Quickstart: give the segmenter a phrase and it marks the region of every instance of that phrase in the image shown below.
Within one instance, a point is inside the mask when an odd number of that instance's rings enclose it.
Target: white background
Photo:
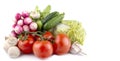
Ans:
[[[30,11],[34,9],[37,4],[40,8],[40,9],[44,9],[47,5],[51,5],[52,7],[52,11],[66,12],[65,13],[65,19],[72,19],[79,20],[83,25],[85,29],[87,34],[83,48],[84,52],[88,54],[85,56],[70,55],[70,54],[59,56],[54,55],[48,58],[49,59],[42,60],[42,61],[80,61],[120,61],[120,1],[118,0],[3,0],[1,1],[0,2],[0,60],[3,61],[23,61],[27,60],[32,61],[41,61],[41,59],[38,58],[32,55],[23,55],[15,59],[10,58],[5,52],[3,49],[4,37],[4,36],[9,34],[11,30],[12,20],[14,19],[14,15],[18,12],[20,12],[24,10],[26,10]]]

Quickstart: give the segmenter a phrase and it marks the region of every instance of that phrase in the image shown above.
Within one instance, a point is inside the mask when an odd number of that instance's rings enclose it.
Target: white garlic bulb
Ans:
[[[8,55],[12,58],[16,58],[21,55],[19,54],[21,53],[19,48],[17,46],[13,46],[9,48],[8,51]]]
[[[75,54],[86,55],[86,54],[82,52],[81,46],[78,42],[74,42],[71,47],[70,52],[71,54]]]

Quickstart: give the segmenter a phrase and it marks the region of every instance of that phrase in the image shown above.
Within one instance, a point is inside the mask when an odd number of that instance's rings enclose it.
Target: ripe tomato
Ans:
[[[50,41],[54,40],[54,37],[52,33],[48,31],[43,34],[43,38],[44,38]]]
[[[71,42],[68,37],[64,34],[58,34],[56,37],[55,41],[53,45],[54,51],[54,53],[60,55],[65,54],[69,52],[71,46]]]
[[[33,45],[33,51],[34,55],[40,58],[46,58],[52,55],[53,51],[53,47],[50,41],[49,41],[43,40],[45,41],[36,41]]]
[[[18,45],[19,49],[23,52],[21,53],[28,54],[32,53],[32,48],[34,41],[34,39],[30,34],[26,40],[20,40],[18,41]]]
[[[42,41],[41,40],[40,36],[35,35],[34,39],[38,41]]]

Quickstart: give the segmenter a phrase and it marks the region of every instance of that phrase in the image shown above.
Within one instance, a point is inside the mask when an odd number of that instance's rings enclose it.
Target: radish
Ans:
[[[21,18],[21,14],[19,13],[18,12],[15,16],[16,21],[17,20],[20,20]]]
[[[10,35],[14,37],[17,37],[17,35],[15,31],[13,30],[12,30]]]
[[[18,20],[17,25],[18,25],[22,26],[23,24],[23,20]]]
[[[27,25],[23,25],[23,30],[25,31],[29,31],[29,26]]]
[[[22,13],[22,17],[27,18],[25,17],[29,17],[29,13],[27,11],[23,11]]]
[[[16,24],[15,22],[12,26],[12,28],[15,28]]]
[[[29,24],[32,22],[32,19],[28,17],[27,16],[24,20],[24,24],[28,25]]]
[[[21,34],[23,32],[23,28],[21,26],[17,25],[16,25],[14,29],[14,30],[17,34]]]
[[[31,30],[37,30],[37,26],[38,28],[37,23],[33,22],[32,22],[29,26]]]

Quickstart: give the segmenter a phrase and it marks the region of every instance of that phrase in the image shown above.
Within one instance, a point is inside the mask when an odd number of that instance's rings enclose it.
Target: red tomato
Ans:
[[[53,53],[53,47],[50,41],[49,41],[43,40],[45,41],[36,41],[33,46],[33,51],[34,55],[40,58],[46,58],[52,55]]]
[[[51,32],[48,31],[43,34],[43,38],[44,38],[50,41],[54,40],[54,37]]]
[[[28,38],[34,38],[32,34],[30,34],[29,33]]]
[[[26,40],[20,40],[18,41],[18,45],[19,49],[23,52],[21,53],[28,54],[32,53],[32,48],[34,41],[34,39],[30,34]]]
[[[34,39],[35,37],[35,40],[40,41],[41,41],[41,40],[40,36],[35,35]]]
[[[56,37],[55,41],[53,45],[54,49],[54,53],[60,55],[65,54],[69,52],[71,46],[71,42],[68,37],[64,34],[58,34]]]

